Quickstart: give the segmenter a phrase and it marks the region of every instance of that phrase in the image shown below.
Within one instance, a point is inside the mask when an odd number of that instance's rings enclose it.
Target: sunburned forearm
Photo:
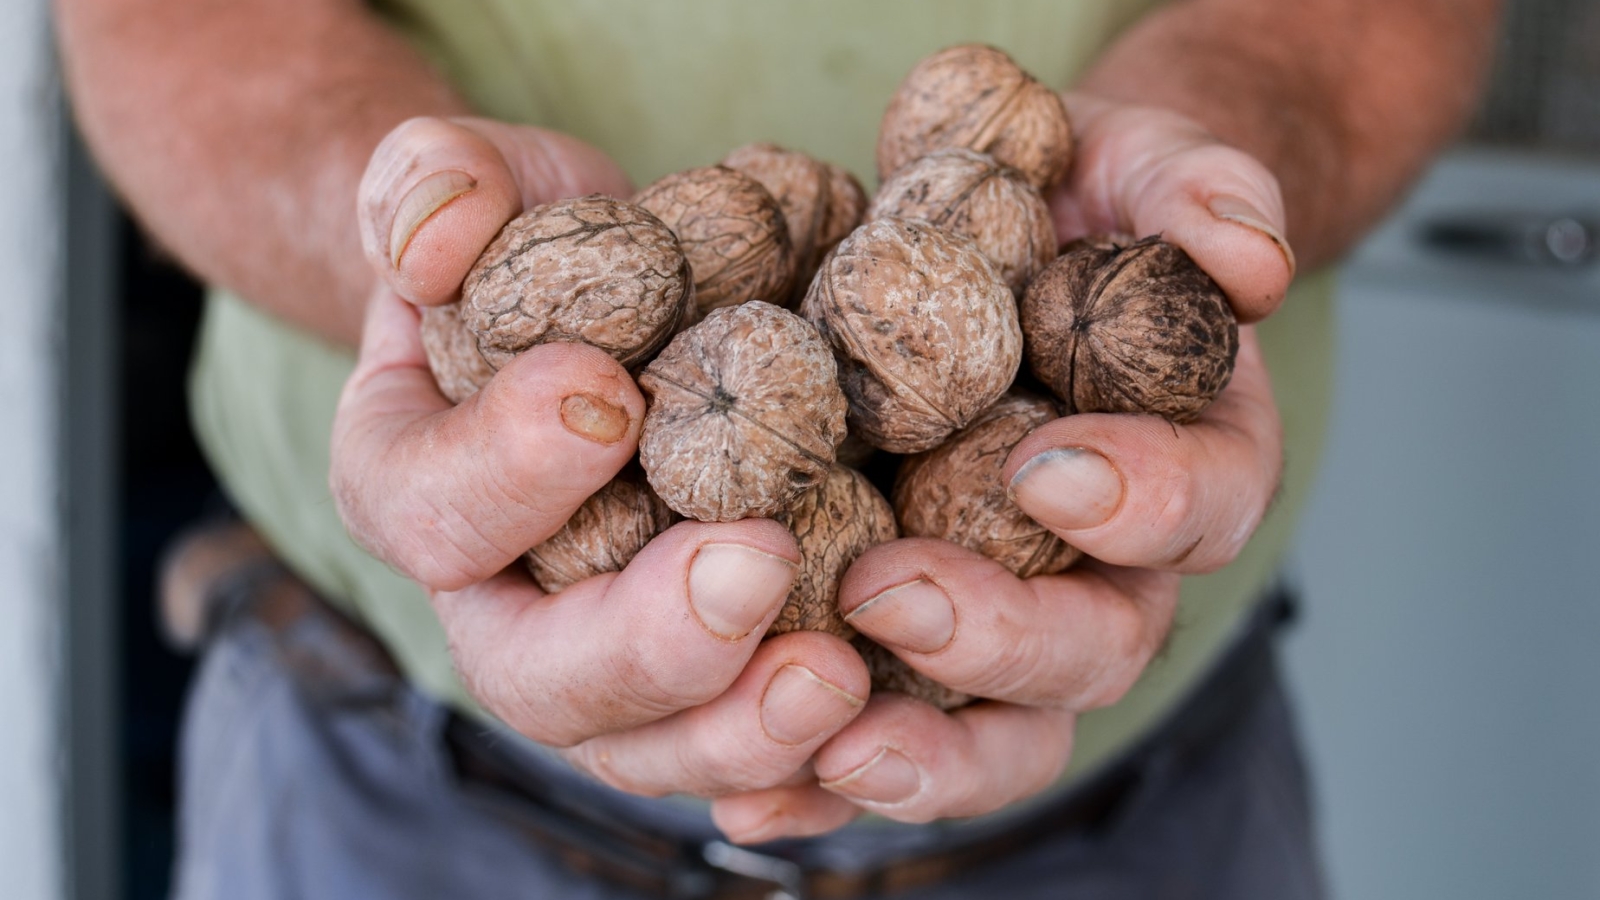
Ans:
[[[1079,87],[1122,100],[1166,106],[1195,118],[1220,137],[1260,158],[1277,176],[1284,191],[1291,241],[1303,270],[1336,259],[1389,208],[1430,157],[1461,128],[1470,113],[1488,62],[1501,0],[1185,0],[1148,17],[1106,53]]]
[[[82,130],[114,185],[147,229],[199,277],[234,290],[291,322],[343,343],[354,343],[373,276],[363,256],[355,223],[355,192],[372,149],[391,128],[412,115],[459,115],[465,105],[404,42],[357,0],[57,0],[57,19],[67,79]]]

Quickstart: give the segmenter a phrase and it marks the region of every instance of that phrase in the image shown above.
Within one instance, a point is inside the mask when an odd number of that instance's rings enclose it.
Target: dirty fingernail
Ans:
[[[884,804],[899,803],[911,798],[920,790],[922,779],[920,770],[903,754],[891,748],[885,747],[867,763],[837,780],[820,784],[826,789],[853,799]]]
[[[769,682],[762,699],[760,714],[762,727],[773,740],[791,746],[805,743],[842,726],[861,708],[865,701],[824,680],[807,668],[793,663],[779,669]]]
[[[614,444],[626,437],[632,421],[626,409],[589,393],[576,393],[566,397],[561,401],[560,414],[563,425],[571,432],[585,439],[604,444]]]
[[[1077,530],[1098,526],[1109,520],[1121,501],[1124,489],[1121,476],[1103,455],[1085,448],[1058,448],[1041,453],[1022,466],[1013,479],[1009,488],[1010,497],[1028,515],[1047,527],[1064,530]]]
[[[845,616],[845,621],[877,641],[918,653],[932,653],[948,645],[953,638],[956,622],[953,602],[941,588],[926,579],[920,579],[882,591]]]
[[[467,173],[457,170],[446,170],[429,175],[410,189],[398,204],[390,234],[390,253],[392,265],[398,268],[412,237],[423,222],[450,202],[475,188],[476,180]]]
[[[1273,241],[1285,259],[1292,277],[1296,268],[1296,262],[1292,249],[1282,232],[1267,221],[1267,217],[1252,205],[1242,199],[1228,195],[1219,195],[1212,198],[1208,204],[1208,209],[1216,218],[1240,224],[1260,232]]]
[[[798,568],[788,560],[742,545],[713,543],[700,548],[691,564],[688,577],[688,597],[692,612],[703,627],[717,638],[730,641],[741,639],[757,628],[786,598]]]

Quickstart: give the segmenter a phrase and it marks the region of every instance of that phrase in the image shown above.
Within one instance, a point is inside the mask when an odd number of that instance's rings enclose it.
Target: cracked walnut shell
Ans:
[[[1031,279],[1052,260],[1058,247],[1051,211],[1039,192],[1017,170],[996,162],[992,157],[958,147],[934,152],[899,169],[878,191],[867,213],[868,220],[891,216],[926,220],[937,226],[973,238],[979,249],[995,263],[1014,295],[1020,296]]]
[[[824,478],[845,435],[846,401],[839,387],[837,367],[827,347],[811,326],[794,314],[765,302],[756,301],[712,312],[704,321],[680,333],[637,378],[649,402],[638,449],[651,486],[677,513],[702,521],[730,521],[750,517],[771,517],[792,507],[802,494]]]
[[[1041,273],[1025,292],[1021,308],[1028,360],[1034,374],[1062,400],[1069,412],[1153,413],[1179,423],[1194,421],[1229,382],[1239,345],[1237,321],[1223,291],[1182,249],[1153,236],[1125,246],[1107,238],[1077,242]]]
[[[917,220],[886,218],[863,224],[827,257],[802,305],[801,313],[816,326],[838,358],[853,431],[875,446],[898,454],[931,449],[998,399],[1011,383],[1021,362],[1022,344],[1015,299],[996,269],[971,240]]]
[[[938,538],[964,546],[1000,563],[1019,577],[1057,573],[1067,568],[1082,554],[1024,513],[1010,498],[1002,474],[1009,454],[1032,430],[1059,417],[1055,404],[1041,397],[1010,393],[939,448],[909,458],[902,466],[893,491],[896,514],[905,535]]]
[[[604,486],[581,505],[557,533],[525,553],[524,560],[537,583],[547,592],[559,591],[570,585],[602,573],[621,571],[646,544],[676,521],[674,514],[646,485],[627,477],[618,477]]]
[[[842,619],[837,606],[838,589],[846,569],[864,552],[872,546],[894,540],[898,535],[891,505],[861,473],[841,465],[833,465],[822,483],[802,496],[792,510],[777,517],[796,537],[801,553],[800,570],[784,606],[767,633],[771,635],[800,630],[828,632],[849,640],[856,632]]]
[[[1021,171],[1033,186],[1043,191],[1063,179],[1074,155],[1071,122],[1059,94],[1034,79],[1001,50],[986,45],[970,44],[948,48],[923,59],[907,76],[894,94],[882,120],[876,152],[879,178],[883,181],[903,166],[934,151],[949,147],[962,147],[987,154]]]
[[[694,282],[694,303],[684,324],[692,324],[711,310],[755,300],[785,305],[792,290],[796,262],[783,212],[771,194],[754,178],[723,166],[709,166],[668,175],[642,190],[634,201],[658,217],[676,234],[690,265]]]
[[[517,354],[534,345],[551,342],[579,342],[599,347],[630,369],[642,364],[672,336],[691,298],[690,269],[674,235],[656,217],[641,208],[600,194],[538,206],[509,222],[468,272],[462,288],[462,317],[488,364],[497,371]]]
[[[796,261],[794,301],[800,300],[826,253],[861,223],[867,203],[865,192],[856,178],[843,168],[770,143],[754,143],[735,149],[724,158],[722,165],[744,173],[759,181],[776,200],[783,211]]]

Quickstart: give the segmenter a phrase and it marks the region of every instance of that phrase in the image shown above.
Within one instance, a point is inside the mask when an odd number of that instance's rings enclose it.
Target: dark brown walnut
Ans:
[[[459,404],[484,386],[495,373],[480,352],[476,340],[462,319],[460,302],[422,309],[420,330],[422,344],[431,370],[442,394],[453,403]]]
[[[1002,278],[1018,297],[1031,279],[1054,258],[1057,244],[1052,214],[1042,196],[1016,169],[1000,164],[988,155],[959,148],[937,151],[900,168],[877,192],[867,214],[868,220],[889,216],[921,219],[972,238],[982,252],[999,267]]]
[[[825,476],[845,435],[846,401],[839,388],[837,367],[827,347],[811,326],[794,314],[765,302],[756,301],[712,312],[703,322],[682,332],[638,376],[648,404],[640,442],[640,459],[652,487],[677,513],[702,521],[730,521],[750,517],[772,517],[790,508]]]
[[[597,346],[631,369],[645,362],[673,335],[691,300],[690,268],[672,232],[652,214],[637,206],[598,194],[534,207],[505,226],[468,273],[463,284],[462,316],[486,360],[496,370],[526,348],[548,342],[578,342]]]
[[[648,542],[677,520],[671,510],[643,483],[630,477],[619,477],[604,486],[579,507],[561,530],[525,554],[524,559],[536,582],[547,592],[559,591],[570,585],[602,573],[621,571]]]
[[[786,304],[793,286],[795,259],[783,213],[774,197],[756,179],[722,165],[692,169],[666,176],[639,192],[634,201],[661,219],[677,235],[693,273],[695,301],[685,324],[692,324],[711,310],[755,300]]]
[[[837,605],[838,587],[847,568],[868,548],[897,538],[893,509],[862,473],[834,464],[821,484],[802,496],[792,510],[776,518],[795,534],[801,553],[800,570],[785,604],[767,634],[771,635],[802,630],[828,632],[849,640],[856,633],[840,616]]]
[[[1029,75],[1004,52],[989,46],[970,44],[947,48],[923,60],[911,71],[893,96],[881,123],[877,151],[878,175],[884,181],[901,167],[938,149],[962,147],[991,155],[1003,163],[1019,169],[1033,185],[1043,191],[1064,178],[1073,157],[1073,134],[1067,111],[1058,94]]]
[[[917,220],[886,218],[863,224],[826,258],[800,310],[821,332],[839,360],[842,385],[849,400],[851,429],[872,445],[896,453],[919,452],[936,446],[1000,397],[1013,380],[1021,360],[1021,337],[1015,299],[995,268],[970,239]]]
[[[893,489],[896,514],[904,535],[939,538],[964,546],[1000,563],[1019,577],[1056,573],[1068,568],[1081,554],[1024,513],[1009,497],[1002,473],[1010,452],[1034,429],[1059,417],[1055,404],[1042,397],[1010,393],[940,447],[905,460]]]
[[[1070,247],[1029,285],[1020,307],[1027,344],[1027,356],[1032,372],[1062,400],[1068,412],[1153,413],[1179,423],[1194,421],[1229,382],[1239,344],[1237,321],[1224,293],[1183,250],[1154,236],[1126,245],[1107,239],[1086,240]]]
[[[856,178],[843,168],[769,143],[753,143],[732,151],[721,163],[759,181],[778,202],[784,214],[796,261],[794,302],[801,300],[823,257],[841,240],[861,223],[867,203],[865,192]]]
[[[889,691],[905,694],[942,710],[949,710],[969,704],[975,697],[945,686],[915,670],[890,651],[859,634],[852,643],[868,666],[873,693]]]

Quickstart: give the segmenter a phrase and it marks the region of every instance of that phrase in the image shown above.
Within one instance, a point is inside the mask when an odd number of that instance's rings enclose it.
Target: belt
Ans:
[[[1292,616],[1293,604],[1287,592],[1278,589],[1261,604],[1233,644],[1166,721],[1116,763],[1078,787],[1007,824],[1002,831],[965,837],[958,828],[948,841],[926,852],[884,860],[870,871],[850,872],[811,867],[796,842],[753,850],[718,840],[692,841],[659,834],[574,803],[533,772],[504,738],[453,712],[442,734],[463,790],[536,845],[546,849],[575,871],[655,896],[683,900],[838,900],[889,894],[931,884],[999,862],[1047,838],[1067,832],[1093,834],[1137,793],[1155,757],[1179,763],[1212,747],[1247,715],[1274,678],[1273,631]],[[357,696],[369,701],[393,693],[401,683],[397,667],[377,641],[290,576],[266,578],[258,571],[229,600],[226,616],[248,615],[274,634],[283,663],[312,695],[323,695],[330,703]]]

